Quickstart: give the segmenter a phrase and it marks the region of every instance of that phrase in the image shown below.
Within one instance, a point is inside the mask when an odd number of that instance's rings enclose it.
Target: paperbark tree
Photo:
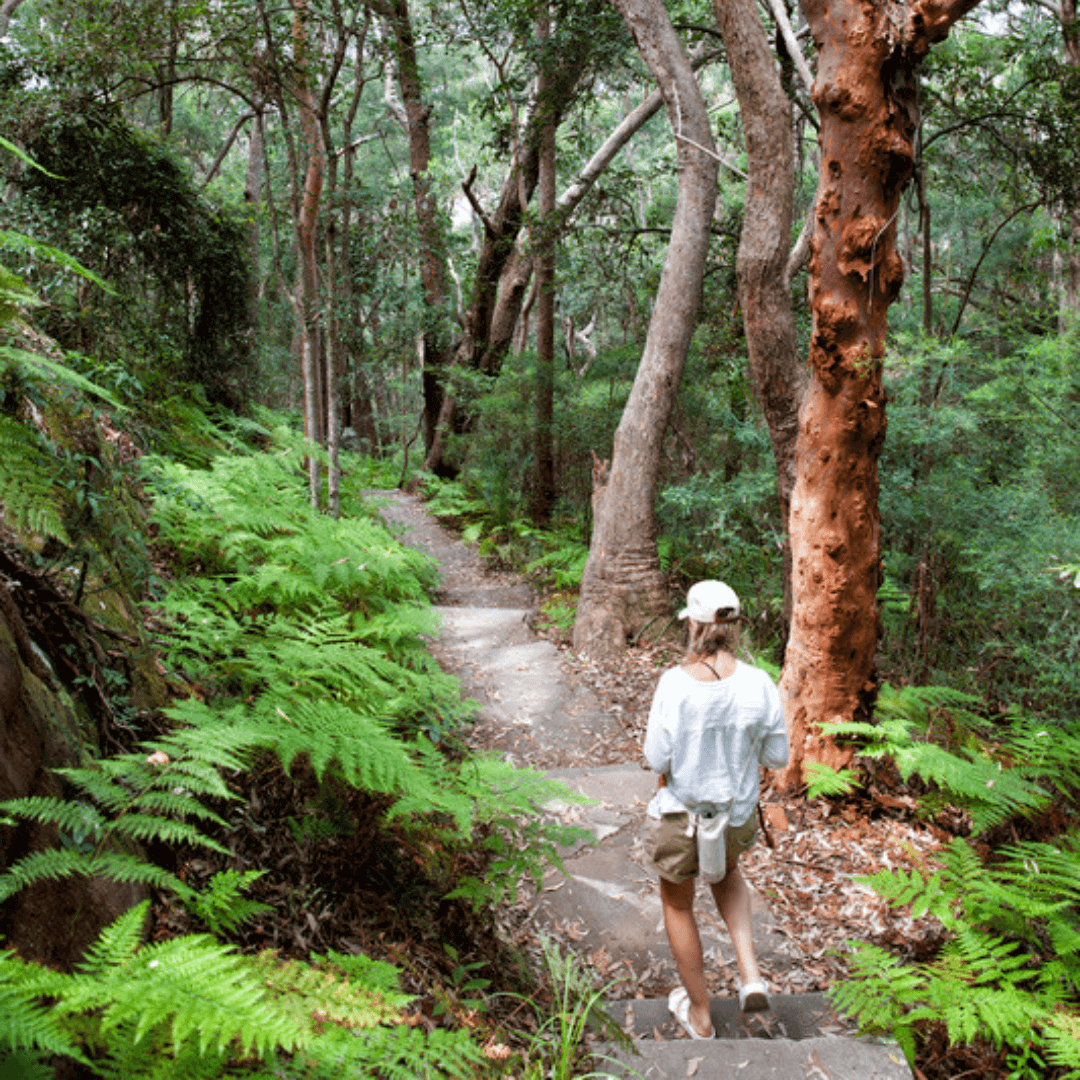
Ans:
[[[628,636],[667,605],[666,590],[656,547],[655,496],[662,441],[678,387],[700,304],[705,261],[716,195],[718,160],[705,104],[691,66],[661,0],[611,0],[629,28],[664,97],[672,130],[676,133],[679,174],[677,204],[670,238],[641,362],[616,434],[606,490],[597,505],[588,560],[584,572],[574,632],[574,649],[600,658],[620,652]]]
[[[748,155],[745,209],[736,266],[741,310],[745,329],[751,377],[769,429],[778,473],[778,495],[785,534],[783,557],[784,619],[788,624],[792,612],[791,547],[787,524],[795,476],[795,451],[799,409],[807,384],[805,369],[798,356],[788,268],[795,181],[791,104],[783,87],[777,65],[755,5],[744,0],[713,0],[715,16],[723,38],[739,104]]]
[[[813,321],[810,347],[811,381],[801,415],[796,455],[797,474],[790,515],[793,562],[794,609],[781,687],[794,752],[784,780],[790,785],[800,783],[805,760],[841,767],[852,755],[821,735],[820,723],[864,717],[876,692],[874,658],[880,627],[876,596],[881,580],[877,464],[886,428],[882,367],[888,306],[898,297],[904,265],[896,249],[896,217],[902,190],[912,175],[917,122],[916,68],[928,51],[978,0],[916,0],[902,9],[880,0],[802,0],[819,52],[813,98],[821,119],[821,171],[810,267]]]

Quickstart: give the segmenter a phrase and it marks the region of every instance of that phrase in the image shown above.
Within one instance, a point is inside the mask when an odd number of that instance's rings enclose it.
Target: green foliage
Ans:
[[[943,687],[905,687],[897,691],[887,684],[880,690],[873,723],[854,722],[824,725],[828,733],[856,737],[866,742],[860,752],[868,757],[892,759],[905,781],[916,776],[939,793],[923,802],[932,811],[942,800],[958,805],[970,813],[973,832],[980,833],[1017,815],[1032,816],[1049,806],[1056,792],[1074,790],[1080,777],[1076,756],[1080,749],[1080,733],[1017,712],[993,726],[976,709],[982,704],[976,697]],[[941,731],[951,730],[952,750],[930,740],[935,723]]]
[[[116,110],[83,100],[71,102],[35,129],[28,150],[49,171],[29,170],[23,174],[25,231],[46,239],[33,248],[40,274],[42,261],[56,262],[56,248],[73,251],[95,280],[108,279],[112,296],[98,300],[55,290],[47,328],[59,341],[96,352],[121,351],[131,369],[138,369],[146,385],[166,396],[169,378],[202,384],[211,400],[235,405],[246,399],[249,390],[248,265],[245,234],[237,222],[206,203],[168,151],[132,128]]]
[[[545,1017],[535,1003],[530,1000],[539,1021],[538,1031],[529,1038],[532,1055],[542,1063],[543,1075],[556,1080],[570,1080],[574,1077],[599,1077],[607,1074],[580,1071],[586,1054],[585,1039],[590,1029],[618,1045],[627,1046],[629,1040],[618,1024],[611,1019],[604,1006],[605,994],[610,987],[594,987],[590,968],[582,965],[573,954],[564,955],[554,940],[542,934],[540,940],[548,979],[552,992],[550,1015]]]
[[[804,769],[807,779],[807,788],[806,797],[812,799],[823,796],[847,795],[860,785],[856,774],[853,770],[843,769],[838,771],[821,762],[809,762],[804,764]]]
[[[1080,445],[1078,438],[1076,348],[1070,338],[1023,338],[1008,349],[1000,342],[993,352],[965,339],[944,345],[931,339],[902,336],[887,363],[890,398],[889,437],[881,458],[881,508],[888,535],[885,562],[889,592],[884,610],[883,667],[891,681],[934,682],[988,695],[995,704],[1019,703],[1050,716],[1074,714],[1080,701],[1080,637],[1071,596],[1046,572],[1048,567],[1078,561]]]
[[[144,743],[137,752],[104,758],[85,767],[57,770],[79,795],[71,799],[32,795],[0,804],[0,813],[19,819],[53,824],[59,831],[63,847],[31,853],[0,872],[0,898],[5,899],[37,881],[59,879],[69,875],[100,876],[119,881],[141,882],[172,890],[195,905],[195,893],[175,875],[136,856],[136,846],[153,840],[172,846],[201,846],[227,854],[227,850],[204,831],[207,825],[224,826],[224,820],[203,801],[233,799],[221,771],[243,768],[248,753],[261,746],[258,730],[211,721],[177,729],[164,737]],[[233,913],[233,922],[252,911],[242,906]],[[205,902],[207,915],[216,911],[214,897]],[[216,918],[223,924],[229,920],[219,911]]]
[[[430,1036],[402,1024],[402,1011],[412,999],[400,992],[396,970],[384,963],[332,952],[303,962],[281,962],[270,952],[248,958],[202,934],[145,945],[141,939],[149,903],[143,902],[108,927],[73,974],[63,974],[20,960],[9,952],[0,954],[0,1066],[11,1068],[15,1055],[3,1056],[5,1046],[29,1066],[41,1061],[31,1050],[73,1058],[108,1080],[155,1080],[178,1076],[213,1078],[227,1075],[284,1076],[383,1076],[470,1077],[483,1057],[465,1032],[437,1032]]]
[[[5,464],[0,474],[0,497],[7,519],[14,528],[45,537],[53,537],[65,543],[69,540],[63,524],[63,509],[57,490],[57,469],[42,446],[42,440],[27,426],[12,418],[0,415],[0,456]]]
[[[855,1017],[864,1031],[892,1033],[913,1063],[921,1035],[940,1024],[951,1044],[985,1043],[1010,1053],[1021,1077],[1042,1077],[1048,1062],[1060,1077],[1080,1077],[1080,920],[1080,833],[1072,831],[1049,842],[1022,841],[994,851],[986,863],[969,843],[957,838],[928,865],[921,861],[911,869],[882,870],[861,880],[892,905],[909,908],[912,919],[931,918],[941,927],[941,942],[932,961],[907,963],[876,945],[856,944],[849,979],[830,992],[836,1006]],[[1034,816],[1064,797],[1073,797],[1080,781],[1080,733],[1072,727],[1046,725],[1016,712],[992,725],[977,712],[978,700],[952,689],[909,687],[897,692],[886,685],[879,696],[876,724],[842,724],[830,729],[870,740],[864,754],[892,757],[905,780],[916,776],[933,787],[931,796],[920,801],[931,811],[942,799],[969,812],[976,833],[1002,825],[1017,815]]]
[[[242,894],[267,871],[246,871],[242,873],[234,869],[228,869],[214,874],[203,891],[190,900],[188,905],[190,912],[204,923],[214,935],[232,931],[243,922],[261,913],[271,911],[270,906],[244,898]]]
[[[544,818],[559,807],[585,800],[561,782],[550,780],[537,770],[517,768],[495,756],[477,756],[462,764],[458,773],[461,801],[457,810],[461,824],[473,827],[483,847],[492,857],[483,881],[471,877],[458,884],[448,896],[466,897],[476,906],[508,900],[515,902],[522,878],[530,878],[538,889],[547,865],[563,868],[558,849],[589,837],[587,831]],[[400,802],[397,811],[423,809],[414,798]]]
[[[1076,1022],[1080,968],[1080,925],[1075,914],[1080,878],[1080,845],[1073,835],[1056,844],[1021,843],[1007,849],[1002,863],[987,867],[965,841],[957,839],[939,856],[942,870],[882,871],[863,880],[893,905],[910,907],[912,917],[934,916],[946,933],[945,943],[932,962],[907,965],[878,946],[858,944],[852,962],[852,978],[830,992],[836,1006],[855,1017],[863,1030],[892,1033],[913,1062],[919,1032],[930,1024],[943,1024],[949,1040],[956,1045],[983,1042],[1020,1051],[1029,1044],[1067,1072],[1054,1075],[1080,1076],[1080,1026]]]

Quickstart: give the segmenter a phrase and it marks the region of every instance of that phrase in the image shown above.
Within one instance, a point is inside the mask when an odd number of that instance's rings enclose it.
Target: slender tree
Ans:
[[[746,336],[751,377],[769,429],[778,473],[778,494],[784,530],[784,621],[789,622],[793,603],[791,587],[791,546],[787,526],[795,475],[795,451],[799,409],[808,379],[797,353],[789,264],[795,180],[791,106],[756,6],[743,0],[713,0],[714,12],[724,40],[746,140],[748,180],[737,264],[739,299]]]
[[[666,593],[656,545],[655,499],[662,441],[685,362],[700,303],[705,262],[715,201],[719,162],[701,90],[662,0],[611,0],[629,28],[662,93],[677,144],[679,191],[670,239],[644,349],[632,390],[615,436],[610,472],[602,500],[598,498],[588,560],[584,571],[574,635],[575,650],[599,657],[619,652],[627,637],[667,604]]]
[[[545,115],[541,133],[537,227],[534,234],[538,251],[536,285],[537,305],[534,465],[535,473],[532,518],[539,525],[548,524],[555,495],[554,449],[553,442],[555,345],[556,181],[556,120]],[[538,82],[537,106],[545,114],[548,110],[550,57],[544,57]],[[543,11],[538,21],[537,38],[546,45],[550,42],[550,16]]]

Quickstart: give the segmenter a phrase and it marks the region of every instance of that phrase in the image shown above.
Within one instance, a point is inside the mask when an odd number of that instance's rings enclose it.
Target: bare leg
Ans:
[[[709,998],[703,974],[704,961],[702,945],[693,912],[695,879],[691,878],[677,886],[661,877],[660,889],[665,925],[671,949],[681,979],[690,999],[689,1018],[694,1030],[706,1038],[713,1033],[709,1010]]]
[[[735,951],[740,980],[743,985],[761,978],[754,951],[750,906],[750,891],[739,869],[737,859],[728,862],[725,879],[710,886],[721,915],[728,929]]]

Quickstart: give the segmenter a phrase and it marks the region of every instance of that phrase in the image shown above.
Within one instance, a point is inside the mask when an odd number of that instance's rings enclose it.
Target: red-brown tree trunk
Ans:
[[[607,488],[597,503],[588,561],[583,576],[574,635],[574,649],[599,658],[619,653],[630,634],[668,603],[657,551],[654,507],[661,448],[699,310],[705,262],[716,195],[718,163],[706,107],[692,69],[661,0],[611,0],[631,31],[663,95],[672,129],[676,133],[679,169],[678,196],[670,240],[642,358],[616,435]]]
[[[896,299],[903,280],[903,263],[896,249],[896,217],[901,192],[913,173],[917,63],[978,0],[917,0],[903,10],[881,0],[803,0],[802,5],[820,55],[813,97],[821,119],[821,172],[810,268],[813,318],[810,352],[811,382],[801,414],[797,450],[797,475],[790,515],[793,560],[794,612],[780,687],[792,741],[792,758],[784,779],[790,786],[801,782],[804,761],[820,761],[839,768],[852,756],[820,733],[819,724],[865,717],[877,690],[874,656],[881,626],[875,597],[881,580],[877,463],[886,429],[882,368],[888,306]]]

